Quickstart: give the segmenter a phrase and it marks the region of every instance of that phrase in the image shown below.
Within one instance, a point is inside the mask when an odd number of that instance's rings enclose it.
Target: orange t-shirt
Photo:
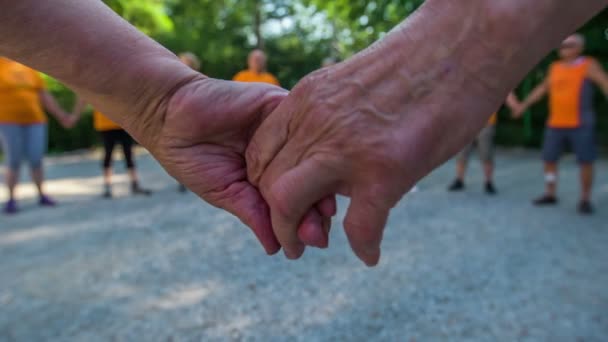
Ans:
[[[490,118],[487,124],[487,126],[492,126],[497,124],[498,117],[498,113],[494,113]]]
[[[279,81],[271,74],[266,72],[262,73],[257,73],[247,70],[238,73],[234,76],[233,81],[242,82],[252,82],[265,83],[280,86]]]
[[[548,126],[552,128],[577,128],[582,124],[584,112],[586,97],[584,95],[590,61],[588,58],[583,57],[573,63],[556,62],[551,65],[548,78],[549,86],[549,99],[550,111],[549,115]]]
[[[43,123],[48,122],[40,100],[40,92],[45,89],[44,81],[38,72],[28,67],[14,61],[0,57],[0,123],[24,125]]]
[[[96,131],[100,132],[114,130],[121,130],[122,128],[117,124],[98,111],[94,111],[94,127]]]

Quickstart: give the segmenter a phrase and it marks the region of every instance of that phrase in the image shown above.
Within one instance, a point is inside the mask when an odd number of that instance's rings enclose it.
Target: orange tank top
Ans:
[[[588,96],[585,96],[588,71],[590,60],[583,57],[573,63],[557,62],[552,64],[549,71],[549,102],[550,110],[548,122],[548,126],[552,128],[579,128],[584,122],[584,116],[588,113],[583,113],[588,106],[586,103]]]
[[[94,127],[96,131],[100,132],[114,130],[118,130],[122,129],[121,127],[99,111],[94,111]]]

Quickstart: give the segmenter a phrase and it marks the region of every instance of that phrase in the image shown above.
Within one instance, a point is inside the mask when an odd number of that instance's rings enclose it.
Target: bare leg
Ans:
[[[37,188],[40,197],[44,196],[44,187],[43,189],[44,181],[44,172],[42,167],[38,168],[36,168],[31,170],[31,176]]]
[[[111,186],[111,182],[113,171],[111,167],[109,167],[103,169],[104,185],[107,186]]]
[[[467,163],[468,149],[461,153],[457,159],[456,168],[456,178],[452,184],[448,187],[448,191],[460,191],[464,190],[465,186],[464,181],[465,176],[467,167]]]
[[[16,170],[7,169],[6,176],[6,182],[9,194],[9,200],[15,200],[15,191],[18,181],[19,176],[19,172],[20,171]]]
[[[545,180],[546,188],[545,195],[552,197],[556,197],[557,185],[557,163],[552,163],[546,162],[544,166],[545,176]]]
[[[581,194],[581,201],[586,202],[590,202],[592,193],[593,180],[594,176],[593,164],[589,163],[585,163],[580,166],[581,174],[580,172],[582,193]]]
[[[485,179],[486,183],[492,183],[493,181],[494,167],[494,163],[491,161],[487,161],[483,163],[483,164]]]
[[[457,167],[456,165],[457,175],[457,180],[459,180],[462,182],[464,182],[466,174],[467,164],[467,162],[463,160],[464,158],[457,160]]]
[[[131,183],[132,184],[138,184],[138,176],[135,168],[130,168],[128,169],[128,173]]]

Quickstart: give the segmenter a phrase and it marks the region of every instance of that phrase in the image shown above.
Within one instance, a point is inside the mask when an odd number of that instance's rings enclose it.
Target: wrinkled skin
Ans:
[[[300,82],[258,129],[247,151],[248,174],[251,181],[258,186],[270,206],[273,228],[277,237],[287,254],[298,256],[304,250],[296,227],[310,206],[329,195],[340,194],[352,198],[343,226],[356,255],[370,267],[379,263],[383,230],[390,211],[417,181],[457,152],[474,138],[506,94],[506,90],[488,91],[480,81],[477,88],[471,87],[471,98],[455,97],[465,84],[472,84],[457,67],[444,67],[445,61],[421,58],[411,62],[413,72],[396,72],[397,66],[384,67],[391,61],[374,55],[382,49],[374,48],[346,62],[314,73]],[[483,89],[488,95],[475,99],[474,92]]]
[[[172,96],[168,104],[163,125],[158,137],[152,138],[154,148],[152,152],[170,174],[206,201],[235,215],[251,228],[268,254],[273,254],[281,248],[272,231],[268,206],[258,191],[247,179],[244,154],[252,134],[264,119],[286,96],[287,92],[280,88],[263,84],[246,84],[209,79],[201,76],[180,87]],[[311,210],[301,226],[309,244],[324,248],[327,244],[327,233],[329,229],[329,218],[335,214],[335,204],[332,196],[317,206],[327,217],[322,217],[317,210]]]

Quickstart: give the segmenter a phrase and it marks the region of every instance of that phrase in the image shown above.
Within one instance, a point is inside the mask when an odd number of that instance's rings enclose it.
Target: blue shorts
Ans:
[[[7,164],[10,169],[14,171],[18,171],[23,160],[26,158],[31,168],[36,169],[42,167],[42,160],[47,148],[47,124],[20,125],[16,124],[0,124],[0,139]]]
[[[545,132],[543,151],[543,159],[547,162],[554,163],[558,161],[565,150],[566,146],[570,146],[577,158],[578,162],[584,164],[593,163],[597,158],[597,147],[596,143],[595,130],[593,126],[589,125],[578,128],[566,129],[547,128]]]

